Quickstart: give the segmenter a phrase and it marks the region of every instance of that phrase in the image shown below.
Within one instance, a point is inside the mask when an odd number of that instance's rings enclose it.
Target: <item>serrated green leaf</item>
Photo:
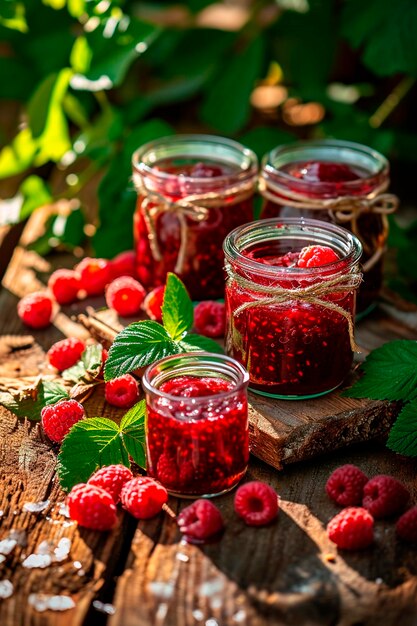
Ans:
[[[44,405],[54,404],[62,400],[69,398],[69,394],[63,386],[58,383],[46,381],[42,381],[40,388],[40,397]]]
[[[57,403],[56,402],[70,397],[64,387],[58,383],[44,381],[40,381],[37,388],[27,393],[20,393],[12,394],[8,392],[0,392],[0,404],[15,414],[19,418],[27,418],[33,421],[39,421],[41,416],[41,411],[44,406]]]
[[[145,400],[142,400],[131,408],[122,419],[120,425],[120,430],[125,447],[135,463],[141,467],[146,469],[145,426],[145,413],[146,409]]]
[[[116,337],[110,349],[108,358],[105,367],[105,380],[109,380],[116,377],[123,375],[148,365],[163,357],[170,355],[176,354],[181,351],[177,343],[172,340],[163,326],[155,321],[148,320],[131,324],[121,331]]]
[[[417,400],[413,400],[404,407],[399,415],[390,432],[387,443],[387,447],[396,452],[408,456],[413,457],[417,457]]]
[[[370,353],[361,367],[365,375],[351,387],[342,394],[347,397],[364,398],[386,400],[408,400],[416,397],[417,391],[417,341],[407,340],[397,340],[385,344]]]
[[[162,316],[163,324],[168,333],[173,340],[177,341],[182,338],[187,331],[192,327],[193,323],[194,315],[192,302],[186,289],[183,283],[175,274],[170,272],[167,278],[162,308]]]
[[[196,334],[190,334],[188,332],[183,341],[178,342],[181,348],[185,352],[201,351],[217,353],[224,353],[223,348],[214,340],[210,338],[200,335]]]

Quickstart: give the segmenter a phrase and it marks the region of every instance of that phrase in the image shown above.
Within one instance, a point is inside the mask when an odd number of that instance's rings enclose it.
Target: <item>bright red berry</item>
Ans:
[[[78,484],[72,489],[67,498],[67,502],[70,518],[75,521],[81,526],[86,528],[103,531],[109,530],[115,526],[117,519],[117,511],[116,506],[111,495],[101,488],[93,485],[85,484]]]
[[[363,508],[359,507],[350,507],[344,509],[334,517],[330,521],[327,526],[327,532],[329,537],[339,548],[349,550],[363,549],[369,546],[373,541],[373,532],[374,520],[371,514]]]
[[[52,315],[53,307],[51,298],[45,292],[35,292],[21,298],[17,306],[17,312],[20,319],[28,326],[35,329],[39,329],[47,327],[50,324]]]
[[[117,255],[111,262],[111,275],[113,280],[121,276],[130,276],[136,278],[137,273],[136,270],[136,253],[132,250],[128,250]]]
[[[341,506],[354,506],[362,503],[364,485],[368,482],[368,478],[356,465],[346,464],[336,469],[330,476],[326,484],[326,491],[329,497]]]
[[[196,331],[200,334],[209,337],[215,338],[222,337],[225,331],[225,306],[223,303],[212,301],[202,301],[195,306],[194,313],[194,326]]]
[[[352,181],[358,179],[358,174],[351,169],[347,164],[342,163],[320,162],[306,162],[301,169],[298,165],[296,171],[291,171],[290,173],[309,182],[328,182],[332,183]]]
[[[41,410],[41,421],[44,432],[53,442],[61,443],[72,427],[76,423],[85,417],[85,413],[82,405],[72,398],[68,400],[63,400],[55,404],[46,406]]]
[[[54,272],[51,275],[48,282],[48,286],[59,304],[63,305],[72,303],[77,300],[77,294],[81,288],[80,275],[73,270],[67,269],[59,269]]]
[[[126,317],[137,315],[141,310],[141,306],[146,295],[146,291],[138,281],[129,276],[123,276],[114,280],[106,289],[106,302],[108,307],[113,309],[120,315]]]
[[[126,373],[126,375],[119,377],[105,383],[105,398],[107,402],[113,406],[124,408],[128,408],[134,405],[139,400],[139,393],[137,381],[132,376]]]
[[[85,343],[77,338],[67,338],[53,344],[47,353],[47,357],[51,365],[60,371],[66,370],[76,364],[80,360],[81,356],[85,349]]]
[[[165,488],[153,479],[144,477],[137,477],[125,483],[121,490],[120,497],[122,506],[137,519],[147,519],[155,516],[162,510],[162,506],[167,502],[168,494]]]
[[[162,321],[162,307],[165,289],[165,285],[162,285],[157,287],[148,293],[144,300],[143,305],[143,309],[150,319],[160,322]]]
[[[405,507],[409,499],[410,494],[406,487],[402,483],[390,476],[386,475],[377,475],[367,482],[364,488],[363,506],[376,518],[388,517],[401,512]]]
[[[315,245],[317,246],[309,246],[302,249],[299,255],[297,266],[301,268],[310,268],[322,266],[339,260],[338,255],[330,247]]]
[[[94,296],[103,294],[106,286],[111,280],[111,274],[110,263],[107,259],[86,257],[74,268],[80,276],[81,288],[86,291],[88,295]]]
[[[396,532],[399,537],[404,540],[411,543],[417,543],[417,506],[414,506],[403,514],[398,520],[396,524]]]
[[[235,495],[234,504],[235,511],[249,526],[262,526],[268,524],[277,517],[278,511],[278,496],[274,489],[268,485],[259,481],[252,481],[240,486],[237,490]]]
[[[181,532],[190,543],[199,543],[218,534],[223,530],[224,526],[222,515],[215,505],[211,501],[203,499],[198,499],[182,511],[178,517],[177,521]]]
[[[103,467],[96,471],[90,478],[87,483],[102,488],[110,494],[116,504],[119,502],[121,490],[124,484],[133,478],[133,475],[130,469],[123,465],[117,464]]]

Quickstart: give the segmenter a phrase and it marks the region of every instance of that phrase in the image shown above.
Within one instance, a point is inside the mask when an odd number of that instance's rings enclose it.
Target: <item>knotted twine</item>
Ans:
[[[385,251],[385,243],[388,232],[388,224],[387,215],[395,212],[400,204],[397,196],[391,193],[384,193],[390,182],[385,181],[369,194],[365,196],[350,196],[346,195],[335,198],[320,199],[308,197],[304,194],[291,190],[274,182],[269,184],[265,177],[259,176],[258,190],[265,199],[274,203],[281,202],[285,205],[300,209],[326,210],[334,217],[335,221],[342,224],[350,222],[350,230],[362,241],[364,248],[371,256],[363,265],[363,271],[367,272],[376,264]],[[373,253],[368,249],[360,235],[357,223],[360,216],[366,213],[372,213],[381,215],[383,232]],[[273,194],[270,189],[274,190]]]
[[[292,300],[316,305],[340,314],[347,320],[351,348],[353,352],[361,352],[354,339],[354,326],[352,314],[337,304],[323,299],[324,296],[354,290],[358,288],[362,280],[362,273],[358,270],[351,273],[326,278],[306,287],[301,287],[290,289],[278,286],[261,285],[236,274],[230,264],[226,263],[225,268],[229,281],[233,281],[239,286],[250,291],[265,295],[265,297],[252,301],[245,302],[234,310],[233,315],[238,316],[244,311],[251,308],[286,303]]]

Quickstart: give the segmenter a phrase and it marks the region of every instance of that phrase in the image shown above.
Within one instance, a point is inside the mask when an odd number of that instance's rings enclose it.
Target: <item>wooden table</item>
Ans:
[[[200,548],[183,543],[174,520],[165,514],[146,522],[137,523],[128,515],[120,514],[120,525],[109,534],[82,530],[61,514],[60,504],[65,497],[55,476],[56,452],[44,438],[37,424],[18,420],[6,410],[0,408],[0,540],[14,537],[18,544],[0,565],[0,581],[10,580],[15,588],[10,598],[0,600],[0,626],[175,626],[262,626],[266,624],[311,625],[395,625],[401,620],[401,626],[417,625],[417,550],[396,540],[392,522],[377,522],[375,546],[362,552],[339,553],[326,537],[325,524],[339,510],[327,497],[323,489],[329,473],[342,463],[356,463],[370,475],[388,472],[406,483],[417,503],[416,462],[390,453],[382,443],[369,443],[285,468],[280,473],[252,457],[247,478],[268,481],[280,494],[281,510],[277,522],[266,528],[248,528],[233,514],[233,493],[215,500],[226,520],[226,531],[221,541]],[[48,330],[33,333],[35,340],[14,337],[29,335],[14,313],[18,297],[44,284],[48,274],[54,267],[74,264],[69,255],[43,259],[18,247],[8,268],[0,294],[0,377],[35,376],[46,369],[44,351],[64,335],[85,336],[85,330],[69,318],[84,306],[64,307]],[[394,337],[417,338],[414,315],[404,314],[405,324],[379,310],[358,327],[358,340],[369,349]],[[45,539],[56,544],[63,536],[72,540],[69,557],[44,569],[27,569],[22,563]],[[39,612],[32,604],[36,593],[71,596],[76,606],[64,612],[52,611]],[[109,408],[100,392],[87,402],[88,416],[117,417],[117,410]],[[35,514],[24,509],[24,503],[48,501],[43,510]],[[169,504],[176,513],[188,503],[170,497]],[[31,236],[25,231],[23,243]]]

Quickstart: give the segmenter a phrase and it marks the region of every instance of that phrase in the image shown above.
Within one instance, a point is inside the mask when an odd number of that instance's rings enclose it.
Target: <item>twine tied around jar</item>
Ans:
[[[173,271],[178,274],[182,273],[186,256],[188,241],[188,227],[187,218],[197,223],[208,218],[210,208],[216,208],[226,205],[234,205],[248,198],[254,193],[255,185],[254,181],[243,182],[236,186],[230,187],[223,193],[211,192],[189,195],[174,201],[169,199],[160,193],[150,189],[145,186],[139,174],[135,172],[133,180],[138,195],[142,197],[141,207],[148,232],[148,237],[151,253],[155,261],[161,261],[163,257],[159,246],[157,228],[157,217],[163,213],[171,213],[177,218],[180,226],[180,244],[175,266]]]
[[[238,316],[244,311],[251,308],[286,303],[292,300],[316,305],[340,314],[347,320],[350,343],[352,351],[359,353],[362,352],[354,340],[354,326],[352,314],[336,303],[323,299],[324,296],[353,290],[358,288],[362,280],[362,274],[359,270],[351,273],[327,278],[308,286],[290,289],[283,287],[257,284],[235,273],[231,265],[226,262],[225,269],[229,280],[235,282],[240,287],[266,296],[256,300],[243,303],[233,312],[233,316]]]
[[[376,264],[385,251],[385,243],[388,232],[388,224],[387,215],[394,213],[399,205],[399,198],[394,194],[385,192],[390,182],[385,181],[369,194],[365,196],[350,196],[346,195],[334,198],[311,198],[301,193],[296,192],[274,182],[269,185],[264,177],[260,176],[258,183],[258,191],[265,199],[274,203],[281,202],[285,205],[300,209],[327,210],[334,218],[337,223],[345,224],[350,222],[350,230],[361,240],[364,249],[370,256],[363,265],[363,271],[367,272]],[[381,214],[383,232],[376,242],[376,250],[372,251],[360,235],[357,222],[359,217],[365,213]],[[273,194],[269,188],[273,189]]]

